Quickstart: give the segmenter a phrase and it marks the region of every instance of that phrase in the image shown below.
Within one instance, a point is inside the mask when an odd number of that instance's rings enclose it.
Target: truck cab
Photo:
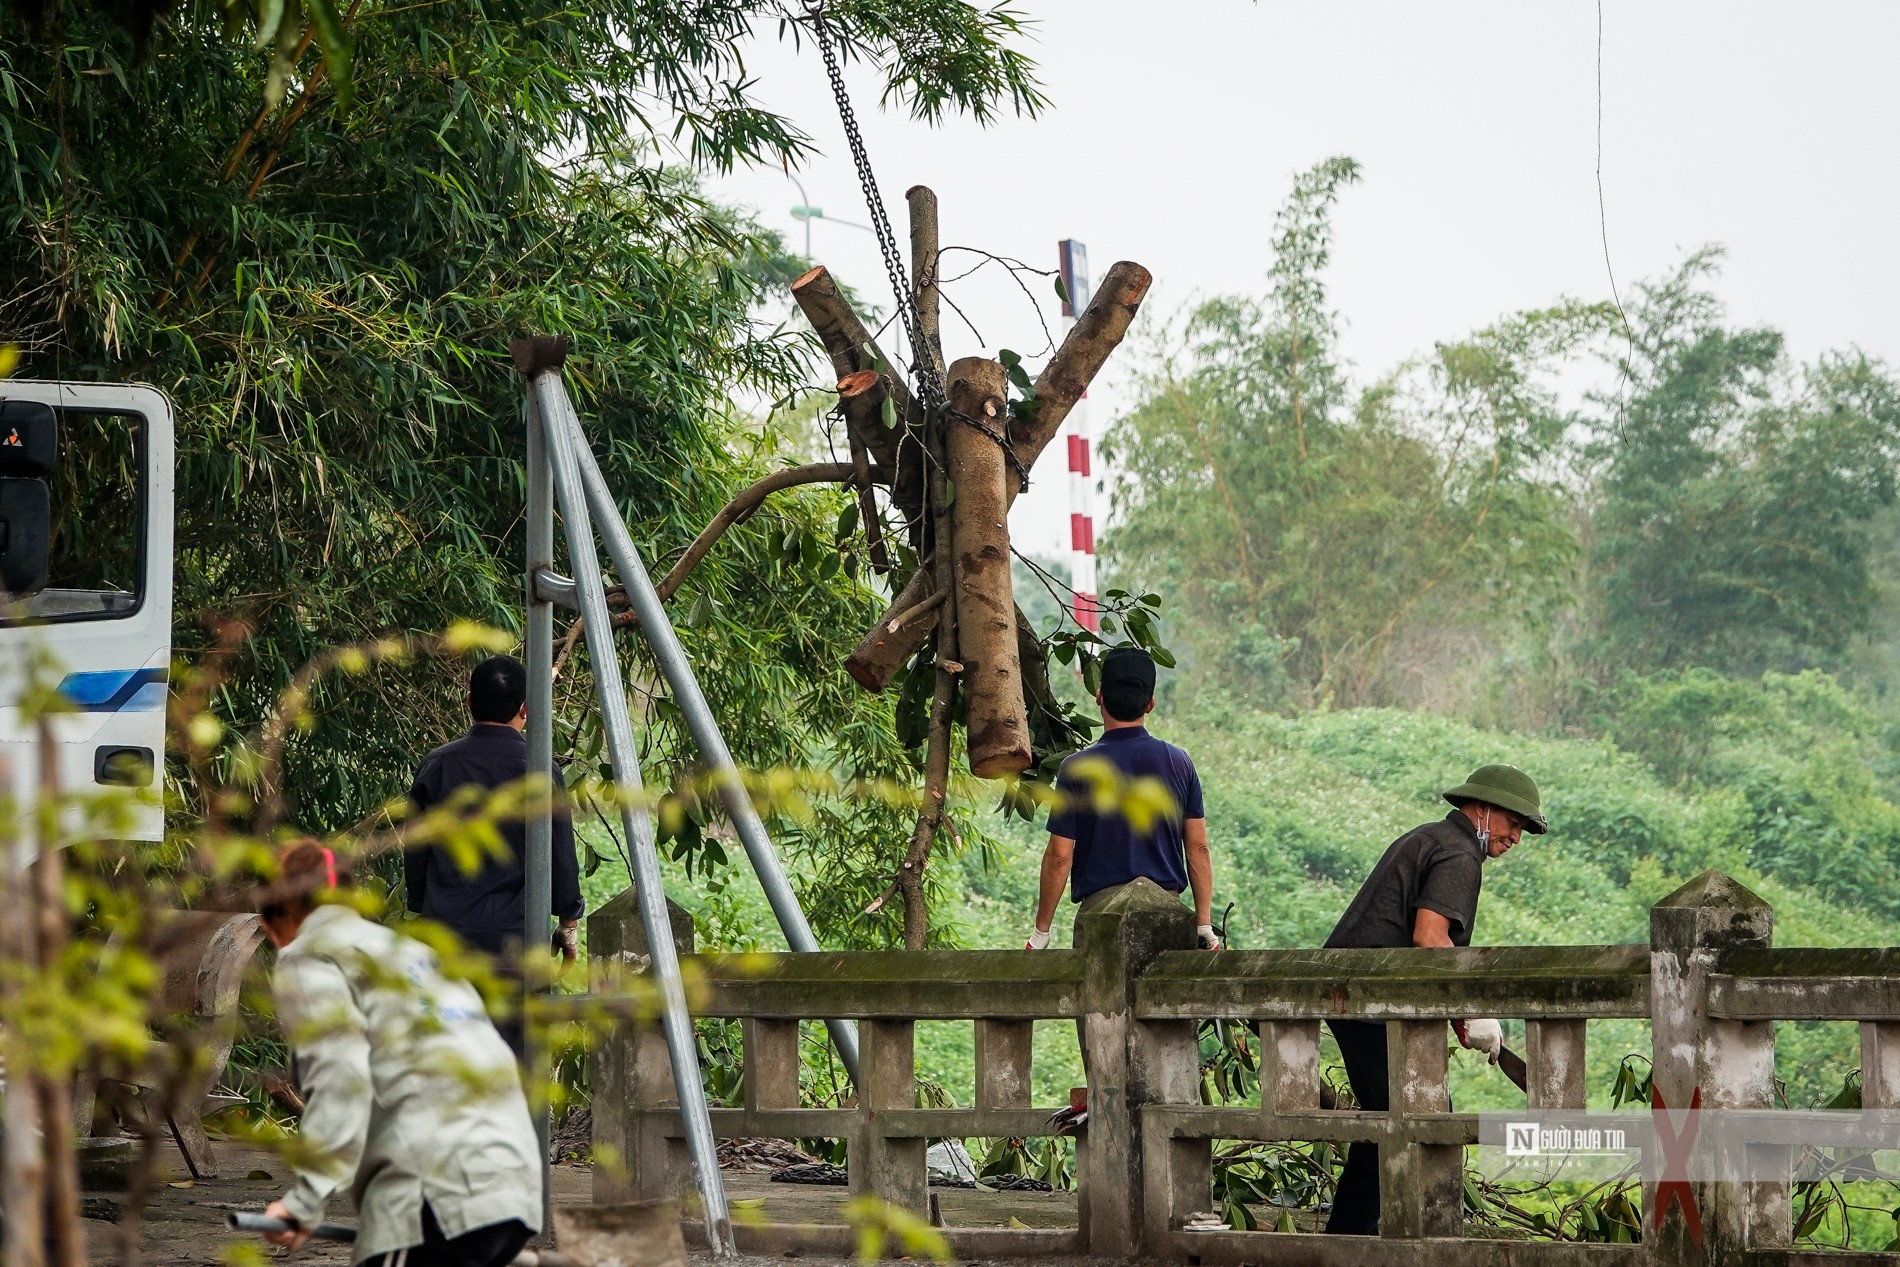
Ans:
[[[0,380],[0,757],[9,768],[15,805],[31,805],[41,784],[40,739],[19,705],[35,684],[55,684],[67,707],[50,718],[51,755],[61,796],[110,790],[117,804],[113,837],[157,841],[163,834],[162,779],[172,615],[174,422],[169,400],[151,386]],[[144,794],[127,799],[125,788],[144,789]]]

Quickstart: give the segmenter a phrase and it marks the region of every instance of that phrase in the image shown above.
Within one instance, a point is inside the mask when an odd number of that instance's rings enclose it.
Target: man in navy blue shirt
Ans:
[[[494,824],[506,848],[500,855],[486,857],[474,872],[466,871],[448,850],[436,844],[410,850],[405,856],[408,909],[449,927],[465,942],[496,957],[498,969],[509,976],[518,971],[511,963],[523,943],[525,823],[515,818]],[[524,728],[527,716],[525,667],[510,656],[496,656],[479,663],[471,672],[467,698],[473,724],[466,735],[432,751],[423,761],[409,793],[418,812],[449,802],[466,788],[486,793],[520,782],[528,773]],[[552,911],[559,921],[558,941],[564,959],[571,963],[576,955],[579,919],[584,911],[572,825],[565,802],[557,799],[552,830]],[[519,1017],[497,1023],[510,1046],[521,1052]],[[557,794],[562,782],[558,767],[550,772]],[[471,811],[480,809],[480,799],[471,799]]]
[[[1081,916],[1129,884],[1146,879],[1174,895],[1192,889],[1199,946],[1210,951],[1220,949],[1211,921],[1213,879],[1201,784],[1192,761],[1182,749],[1150,736],[1143,721],[1154,706],[1155,663],[1148,653],[1136,647],[1118,647],[1104,657],[1097,697],[1105,732],[1096,743],[1066,759],[1055,785],[1062,799],[1047,823],[1050,835],[1042,863],[1038,909],[1027,949],[1045,949],[1065,881]],[[1116,808],[1099,814],[1094,806],[1105,801]]]

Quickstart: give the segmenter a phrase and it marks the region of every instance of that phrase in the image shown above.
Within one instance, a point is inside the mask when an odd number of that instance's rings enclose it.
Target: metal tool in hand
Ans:
[[[231,1230],[266,1235],[280,1234],[298,1230],[298,1226],[286,1220],[260,1214],[233,1211],[227,1214],[226,1223]],[[513,1258],[508,1267],[576,1267],[573,1263],[558,1253],[526,1249]],[[350,1244],[356,1240],[357,1230],[350,1226],[321,1222],[309,1231],[312,1239]]]

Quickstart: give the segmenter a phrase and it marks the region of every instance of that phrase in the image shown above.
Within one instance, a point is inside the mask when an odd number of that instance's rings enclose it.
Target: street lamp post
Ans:
[[[811,216],[804,214],[809,208],[809,198],[800,180],[787,169],[786,174],[798,190],[800,197],[800,205],[792,209],[793,217],[804,221],[805,237],[805,257],[808,262],[812,257],[811,236]]]
[[[830,223],[874,233],[874,229],[868,225],[827,216],[821,207],[812,206],[801,181],[788,169],[785,173],[798,190],[801,200],[800,204],[791,208],[791,215],[805,224],[805,259],[810,260],[812,256],[811,224],[813,220],[823,219]]]

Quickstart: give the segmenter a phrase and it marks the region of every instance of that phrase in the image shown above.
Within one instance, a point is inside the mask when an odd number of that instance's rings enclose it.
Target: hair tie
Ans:
[[[328,887],[334,890],[337,886],[337,877],[334,853],[329,847],[322,847],[322,852],[326,865]]]

